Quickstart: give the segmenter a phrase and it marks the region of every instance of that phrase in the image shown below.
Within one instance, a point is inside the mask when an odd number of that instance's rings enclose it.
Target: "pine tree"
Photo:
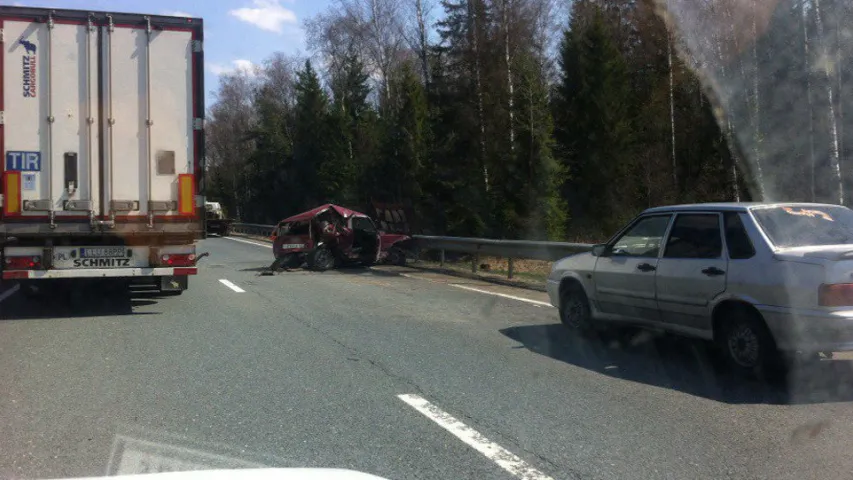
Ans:
[[[396,202],[410,202],[417,204],[421,203],[423,172],[429,150],[428,143],[428,126],[429,114],[425,90],[412,64],[407,62],[402,65],[394,80],[394,91],[399,93],[389,119],[385,122],[386,128],[385,143],[383,147],[383,155],[386,160],[381,171],[386,183],[380,192],[385,196],[384,200],[392,200]]]
[[[377,140],[375,131],[376,115],[368,100],[371,90],[368,84],[369,78],[361,61],[355,51],[350,51],[336,70],[331,72],[333,101],[329,118],[330,130],[334,134],[329,138],[331,157],[321,172],[321,183],[328,199],[336,202],[359,208],[367,199],[370,181],[365,179],[374,167]]]
[[[568,209],[561,193],[562,186],[566,180],[566,169],[554,156],[553,121],[549,108],[548,87],[545,81],[542,65],[538,63],[535,57],[528,56],[519,62],[518,107],[518,165],[524,167],[518,172],[518,177],[522,179],[523,204],[517,208],[522,218],[518,230],[513,237],[559,240],[565,238]]]
[[[260,87],[254,103],[258,119],[257,124],[251,133],[257,148],[248,160],[251,211],[250,222],[275,222],[299,206],[300,200],[295,194],[299,191],[294,189],[299,183],[293,170],[293,139],[289,135],[292,122],[291,112],[275,98],[273,85],[267,84]]]
[[[300,200],[300,209],[309,209],[321,202],[327,201],[328,186],[338,181],[334,176],[338,173],[326,167],[330,162],[329,127],[328,98],[310,61],[306,60],[303,69],[297,73],[297,81],[295,85],[296,96],[294,162],[294,172],[299,181],[298,190],[294,193]]]
[[[493,212],[488,197],[491,165],[486,155],[487,143],[485,73],[485,54],[490,13],[484,0],[443,0],[441,3],[445,10],[445,18],[437,24],[442,44],[434,49],[436,61],[440,70],[439,85],[432,85],[437,119],[441,124],[435,127],[444,134],[436,151],[436,162],[449,163],[439,174],[443,177],[439,182],[448,190],[446,204],[446,229],[457,234],[480,235],[486,233],[489,217]]]
[[[560,119],[558,140],[566,163],[572,173],[572,179],[566,184],[565,193],[571,208],[577,212],[575,216],[586,220],[587,228],[612,230],[629,215],[621,212],[633,212],[631,193],[613,186],[630,184],[629,178],[632,141],[632,123],[628,108],[631,102],[629,78],[626,63],[614,40],[603,13],[596,5],[586,1],[576,3],[575,11],[560,48],[561,77],[558,92],[557,110]]]

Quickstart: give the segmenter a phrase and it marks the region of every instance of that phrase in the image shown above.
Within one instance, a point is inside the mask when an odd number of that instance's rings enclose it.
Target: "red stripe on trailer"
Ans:
[[[174,276],[180,276],[197,275],[198,268],[175,268],[173,272]]]
[[[4,280],[19,279],[25,279],[29,278],[29,271],[8,271],[3,273],[2,277]]]
[[[4,98],[5,93],[4,88],[5,79],[4,74],[5,48],[0,48],[0,111],[5,111]],[[2,178],[5,170],[5,128],[4,122],[0,124],[0,155],[3,155],[0,159],[0,178]],[[0,32],[4,27],[5,18],[0,18]],[[0,194],[4,194],[4,187],[0,184]]]

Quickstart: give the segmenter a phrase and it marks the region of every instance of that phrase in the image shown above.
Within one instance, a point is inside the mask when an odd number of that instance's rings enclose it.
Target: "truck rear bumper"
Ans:
[[[4,271],[2,275],[3,280],[20,279],[38,280],[43,279],[80,278],[108,278],[141,277],[185,276],[192,275],[196,275],[198,270],[196,267],[179,267],[175,268],[139,268],[105,269],[29,270]]]

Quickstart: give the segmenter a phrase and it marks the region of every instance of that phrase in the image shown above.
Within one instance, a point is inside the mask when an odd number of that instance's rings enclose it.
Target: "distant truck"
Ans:
[[[216,234],[220,236],[228,236],[231,232],[231,228],[234,220],[227,218],[224,211],[218,202],[205,202],[206,226],[206,230],[208,234]]]
[[[4,157],[0,163],[0,278],[37,290],[56,283],[96,279],[146,284],[164,292],[180,293],[188,287],[188,277],[197,273],[196,241],[204,237],[204,205],[200,190],[204,155],[203,20],[150,15],[2,6],[1,11],[0,88],[0,148]]]

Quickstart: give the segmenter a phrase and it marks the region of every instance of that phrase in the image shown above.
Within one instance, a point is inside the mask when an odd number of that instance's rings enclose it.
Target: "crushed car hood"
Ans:
[[[313,218],[326,210],[333,209],[344,218],[348,218],[352,216],[361,216],[365,217],[368,216],[362,213],[339,206],[331,204],[326,204],[310,210],[287,218],[281,221],[280,223],[291,222],[295,222],[309,220]]]

